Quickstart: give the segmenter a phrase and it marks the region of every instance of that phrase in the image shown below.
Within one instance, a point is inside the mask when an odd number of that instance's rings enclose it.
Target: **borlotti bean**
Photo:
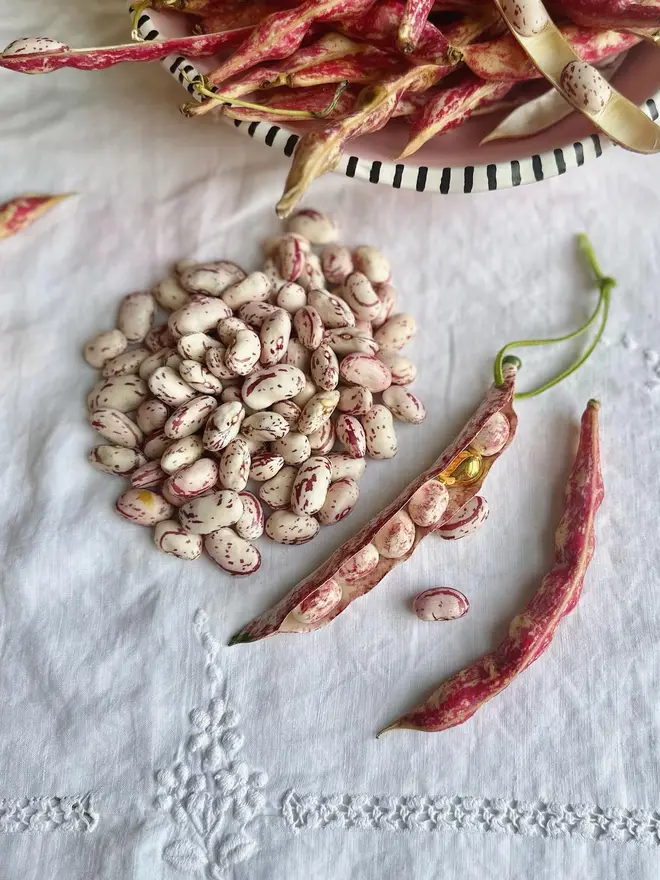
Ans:
[[[154,528],[154,542],[157,547],[164,552],[185,560],[195,560],[201,556],[203,548],[203,537],[186,532],[177,521],[168,519],[157,523]]]
[[[140,291],[125,296],[120,305],[117,320],[117,326],[123,333],[129,343],[142,342],[151,328],[155,312],[156,303],[151,293],[147,291]]]
[[[497,454],[505,445],[509,439],[510,429],[510,425],[508,420],[503,414],[498,412],[493,415],[472,442],[471,447],[476,452],[485,457]]]
[[[466,537],[475,533],[486,520],[489,514],[489,507],[485,497],[476,495],[461,509],[455,517],[438,527],[437,534],[442,538],[448,540],[454,540]]]
[[[399,349],[415,334],[414,319],[397,311],[397,296],[386,257],[371,245],[351,249],[338,242],[335,221],[310,208],[291,217],[284,234],[273,236],[264,244],[262,264],[247,273],[231,260],[179,261],[170,275],[147,291],[130,292],[119,304],[116,329],[100,333],[85,346],[84,356],[102,375],[88,396],[89,420],[101,439],[89,457],[96,469],[122,477],[130,484],[116,505],[125,518],[154,527],[154,544],[163,551],[183,559],[199,559],[204,545],[211,559],[231,574],[249,574],[261,565],[260,553],[251,543],[263,535],[282,544],[303,543],[349,514],[356,505],[367,456],[386,460],[398,450],[393,418],[413,424],[422,420],[425,407],[408,389],[417,369]],[[403,522],[439,524],[445,511],[444,485],[436,481],[420,488],[402,513]],[[342,602],[341,590],[329,582],[289,621],[293,630],[332,611],[331,602]],[[505,426],[493,419],[476,438],[470,452],[486,458],[508,441]],[[379,552],[372,543],[346,562],[340,585],[378,565]],[[407,532],[402,526],[401,535],[377,537],[383,553],[398,553]],[[449,538],[464,534],[471,515],[467,509],[452,523],[442,525]],[[168,316],[153,322],[157,306]]]
[[[445,621],[457,619],[465,615],[469,609],[469,602],[466,596],[458,590],[446,587],[428,589],[418,594],[413,601],[412,608],[418,618],[425,621]]]
[[[338,572],[342,579],[348,583],[353,583],[361,579],[375,569],[378,565],[380,557],[378,550],[373,543],[366,545],[342,564]]]
[[[415,527],[412,520],[405,511],[400,511],[375,535],[373,543],[381,556],[392,559],[399,559],[406,555],[412,547],[415,537]]]
[[[318,622],[328,615],[328,613],[338,605],[342,597],[342,588],[336,580],[330,578],[321,584],[317,589],[313,591],[291,612],[291,616],[301,623],[306,624]]]
[[[101,368],[109,361],[121,354],[126,348],[127,344],[127,340],[123,332],[117,328],[113,330],[102,332],[96,335],[84,346],[83,353],[84,358],[92,367]]]
[[[113,409],[100,409],[90,415],[90,425],[109,443],[119,447],[134,448],[140,447],[145,439],[141,428],[121,411]]]

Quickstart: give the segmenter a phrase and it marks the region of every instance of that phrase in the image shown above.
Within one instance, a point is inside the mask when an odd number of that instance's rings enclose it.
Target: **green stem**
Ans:
[[[616,285],[616,281],[602,272],[589,241],[585,234],[579,234],[578,244],[588,261],[597,281],[600,293],[596,308],[586,322],[576,330],[563,336],[547,339],[527,339],[510,342],[499,351],[494,361],[494,375],[496,385],[501,386],[503,382],[503,362],[507,351],[513,348],[545,346],[568,341],[584,334],[594,323],[602,311],[602,316],[596,336],[584,353],[570,366],[552,379],[537,388],[527,392],[516,393],[515,398],[522,399],[537,396],[565,379],[582,366],[590,356],[603,335],[609,314],[611,289]]]

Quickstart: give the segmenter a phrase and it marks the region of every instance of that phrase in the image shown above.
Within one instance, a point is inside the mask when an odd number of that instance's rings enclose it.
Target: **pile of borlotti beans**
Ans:
[[[252,542],[263,534],[282,544],[299,544],[313,539],[322,525],[333,525],[351,512],[357,501],[366,456],[386,460],[397,454],[394,420],[418,425],[426,416],[422,402],[406,387],[416,378],[416,366],[399,352],[415,334],[414,318],[395,311],[397,298],[386,257],[374,247],[349,248],[335,243],[339,233],[333,220],[313,210],[302,210],[288,221],[286,234],[265,241],[263,269],[247,274],[232,261],[178,262],[173,275],[149,291],[132,292],[121,301],[116,329],[97,334],[84,348],[84,357],[103,374],[87,398],[91,424],[106,442],[90,451],[89,460],[100,471],[130,478],[131,487],[116,500],[117,513],[138,524],[154,527],[155,546],[182,559],[197,559],[204,550],[221,568],[237,576],[257,571],[262,557]],[[153,326],[158,308],[170,313],[167,322]],[[246,489],[253,480],[255,493]]]

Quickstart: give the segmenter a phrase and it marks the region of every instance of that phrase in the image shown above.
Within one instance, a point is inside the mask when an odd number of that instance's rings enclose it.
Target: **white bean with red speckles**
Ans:
[[[262,251],[265,257],[269,258],[273,256],[283,239],[288,237],[292,237],[297,239],[302,249],[306,253],[311,253],[312,249],[312,243],[303,235],[294,232],[290,232],[285,235],[281,234],[267,237],[262,243]]]
[[[183,560],[194,560],[200,558],[203,547],[203,537],[186,532],[175,520],[168,519],[157,523],[154,528],[154,544],[162,551]]]
[[[361,330],[355,327],[341,328],[343,329],[328,330],[324,333],[323,342],[329,345],[337,355],[348,355],[352,353],[361,353],[369,355],[374,355],[379,349],[377,342],[372,338]]]
[[[201,435],[195,434],[179,440],[170,441],[168,446],[162,454],[160,461],[161,466],[166,473],[171,474],[175,473],[183,467],[193,463],[203,456],[204,450]]]
[[[119,309],[117,320],[117,328],[122,331],[128,342],[133,343],[143,341],[151,327],[155,312],[156,304],[151,293],[147,291],[139,291],[128,295],[123,298]]]
[[[399,351],[412,340],[416,333],[416,323],[413,317],[406,313],[398,313],[391,316],[374,334],[374,338],[381,350],[390,350]]]
[[[176,277],[170,277],[156,284],[152,290],[153,297],[160,307],[167,311],[174,311],[186,305],[189,300],[189,294],[181,286]]]
[[[163,428],[152,431],[145,439],[143,450],[148,460],[159,460],[173,442],[164,433]]]
[[[146,456],[137,449],[103,444],[91,450],[88,455],[88,459],[93,466],[101,472],[116,475],[128,475],[147,462]]]
[[[385,524],[375,536],[373,542],[380,555],[390,559],[399,559],[406,555],[412,547],[415,539],[416,532],[414,523],[405,511],[399,511]]]
[[[286,464],[291,465],[299,466],[311,456],[311,446],[307,436],[298,432],[291,431],[283,438],[273,441],[271,448],[273,452],[283,457]]]
[[[295,314],[293,320],[293,326],[298,337],[298,341],[308,349],[312,351],[319,347],[323,342],[324,328],[320,315],[316,309],[308,305],[298,310]]]
[[[249,325],[245,321],[240,318],[235,316],[220,319],[216,326],[216,335],[222,345],[227,346],[231,345],[234,341],[237,333],[241,330],[249,329]]]
[[[277,364],[282,360],[287,351],[291,333],[292,325],[291,317],[288,312],[283,309],[278,309],[263,321],[260,332],[260,361],[265,366]]]
[[[164,348],[156,352],[148,355],[141,363],[138,369],[138,374],[143,380],[148,381],[149,377],[160,367],[165,366],[172,355],[176,353],[176,350],[172,348]]]
[[[351,557],[344,562],[336,574],[348,583],[354,583],[364,577],[376,568],[379,564],[380,556],[377,549],[373,543],[366,545]]]
[[[167,490],[166,497],[174,499],[174,503],[180,506],[192,498],[209,490],[217,484],[219,468],[215,461],[209,458],[203,457],[170,475],[165,484]]]
[[[296,233],[305,237],[314,245],[322,245],[335,241],[339,233],[337,225],[332,218],[313,209],[302,209],[293,214],[287,221],[286,228],[289,233]]]
[[[192,360],[202,363],[205,361],[207,351],[216,348],[221,348],[222,346],[218,340],[203,332],[196,332],[181,337],[176,344],[177,350],[181,357],[186,360]]]
[[[225,351],[225,364],[229,370],[236,375],[245,376],[251,373],[259,361],[261,353],[261,343],[259,335],[253,329],[244,329],[237,332],[233,341]]]
[[[120,376],[107,378],[98,383],[93,392],[92,399],[88,400],[89,408],[93,411],[100,409],[115,409],[125,413],[135,410],[148,398],[147,384],[139,376],[130,375],[128,376]]]
[[[339,391],[323,391],[313,395],[305,405],[298,420],[298,432],[309,436],[319,430],[323,424],[330,418],[336,407],[339,399]]]
[[[408,513],[415,524],[424,527],[433,527],[439,524],[446,510],[449,499],[449,494],[446,485],[438,480],[430,480],[414,493],[408,504]]]
[[[331,466],[327,458],[323,456],[311,456],[299,469],[292,487],[290,504],[293,512],[300,515],[304,514],[313,515],[321,509],[325,501],[331,480]]]
[[[238,535],[233,529],[225,527],[206,535],[204,539],[204,548],[209,557],[223,570],[235,576],[245,576],[255,572],[261,567],[261,556],[259,550],[248,541]]]
[[[340,414],[337,419],[335,426],[337,439],[347,454],[354,458],[363,458],[366,454],[366,440],[364,428],[357,417],[346,414]]]
[[[179,367],[179,373],[182,379],[192,388],[200,394],[213,395],[219,395],[223,390],[223,386],[221,380],[214,376],[203,364],[191,359],[187,359],[182,361]]]
[[[390,370],[392,378],[392,385],[404,386],[413,382],[417,376],[417,369],[410,359],[393,350],[379,351],[377,356]]]
[[[163,366],[158,368],[149,376],[148,383],[149,390],[159,399],[169,406],[178,407],[194,398],[196,393],[171,366]]]
[[[287,282],[280,274],[278,270],[273,257],[272,256],[267,258],[262,267],[262,271],[266,275],[270,282],[272,290],[277,293]]]
[[[251,456],[255,455],[262,452],[266,451],[266,444],[260,441],[254,440],[256,439],[246,437],[246,436],[239,432],[239,437],[244,440],[248,447]]]
[[[222,294],[222,299],[233,311],[248,303],[259,302],[263,302],[267,301],[272,289],[271,282],[265,273],[258,271],[248,275],[242,280],[228,288]]]
[[[279,401],[293,398],[305,387],[305,374],[299,369],[290,365],[276,364],[276,365],[259,370],[246,380],[242,387],[242,396],[245,404],[255,410],[262,410]]]
[[[226,365],[225,360],[226,350],[224,346],[220,346],[206,351],[205,364],[208,370],[217,378],[221,380],[224,386],[226,380],[230,380],[236,376],[231,369]]]
[[[209,415],[217,408],[217,401],[213,396],[201,395],[183,404],[172,413],[165,424],[163,430],[166,436],[174,440],[186,437],[197,432],[205,425]]]
[[[179,511],[179,518],[182,526],[185,530],[195,534],[208,534],[221,528],[233,525],[241,517],[243,510],[243,504],[237,492],[230,490],[218,490],[194,498],[184,504]]]
[[[389,369],[384,363],[374,356],[360,353],[354,353],[346,356],[341,361],[339,369],[341,379],[348,383],[362,386],[374,393],[383,392],[391,386],[391,374]]]
[[[323,290],[317,290],[311,289],[308,295],[308,304],[317,311],[325,328],[336,329],[355,326],[356,320],[350,306],[342,298]]]
[[[365,459],[353,458],[345,453],[331,453],[327,456],[331,466],[331,478],[333,482],[346,477],[351,477],[357,481],[361,478],[364,472],[366,465]]]
[[[148,349],[143,347],[124,352],[106,363],[102,370],[102,377],[108,377],[130,375],[135,375],[139,373],[140,364],[151,354]]]
[[[329,578],[302,600],[291,612],[291,616],[301,624],[312,624],[324,619],[332,610],[338,606],[342,598],[342,589],[335,579]]]
[[[127,343],[127,339],[121,330],[117,329],[109,330],[97,334],[84,346],[83,353],[85,360],[93,367],[98,369],[103,367],[106,363],[119,355],[126,349]]]
[[[324,289],[326,281],[322,271],[320,259],[316,254],[310,253],[306,257],[303,269],[298,279],[298,282],[308,294],[315,289]]]
[[[391,412],[384,406],[376,403],[361,419],[365,431],[367,454],[372,458],[381,460],[393,458],[397,454],[398,445]]]
[[[342,284],[346,277],[354,271],[353,259],[350,250],[343,245],[335,244],[324,248],[321,254],[321,260],[322,270],[327,280],[332,284]]]
[[[169,416],[169,408],[161,401],[157,399],[149,399],[140,405],[136,413],[136,420],[139,427],[144,434],[149,434],[154,431],[163,427]]]
[[[131,485],[135,488],[152,488],[157,486],[164,482],[167,476],[160,466],[160,461],[148,461],[133,472],[130,477]]]
[[[271,408],[272,412],[279,414],[284,418],[289,426],[290,430],[296,430],[297,423],[301,413],[301,408],[291,400],[281,401],[274,404]]]
[[[260,502],[256,496],[250,492],[244,491],[239,492],[243,505],[243,513],[233,527],[239,536],[247,540],[254,540],[258,538],[263,534],[264,528],[264,514],[262,506]]]
[[[300,342],[296,339],[290,339],[285,353],[282,359],[282,363],[297,367],[306,373],[309,371],[310,364],[311,352]]]
[[[306,378],[304,386],[293,399],[293,402],[300,407],[301,411],[309,401],[317,394],[318,390],[316,386],[310,378]]]
[[[277,510],[266,520],[265,531],[268,537],[279,543],[287,545],[295,545],[305,543],[313,539],[318,533],[320,526],[318,522],[314,517],[307,515],[298,515],[288,510]]]
[[[382,399],[383,403],[399,421],[414,424],[420,424],[426,417],[426,410],[421,400],[411,392],[402,386],[398,385],[392,385],[383,392]]]
[[[326,420],[319,429],[308,436],[312,452],[319,454],[325,454],[330,452],[334,446],[336,434],[334,423],[330,420]]]
[[[303,287],[299,284],[294,282],[285,282],[278,292],[275,301],[276,306],[292,314],[307,304],[307,294]]]
[[[442,538],[448,540],[454,540],[470,536],[476,532],[486,520],[489,514],[489,507],[486,498],[477,494],[461,508],[452,519],[438,527],[437,534]]]
[[[369,389],[359,386],[345,386],[340,389],[340,399],[338,405],[338,410],[349,415],[361,415],[369,411],[373,404],[373,394]]]
[[[497,412],[490,418],[479,432],[470,445],[472,449],[481,455],[487,457],[497,454],[506,444],[509,438],[510,432],[510,423],[506,416],[501,412]]]
[[[273,510],[288,508],[290,504],[291,493],[297,473],[297,468],[288,465],[281,468],[275,476],[263,482],[259,489],[259,498]]]
[[[312,380],[320,388],[326,391],[334,390],[337,386],[339,379],[339,365],[337,357],[333,350],[327,345],[323,344],[312,353],[310,363],[310,368]]]
[[[244,420],[241,430],[243,434],[247,437],[260,442],[268,442],[279,439],[287,435],[290,429],[288,423],[284,417],[274,412],[268,411],[262,411],[252,414]]]
[[[235,402],[228,402],[220,405],[208,419],[203,435],[203,446],[213,452],[221,452],[231,441],[236,438],[241,428],[241,424],[245,416],[245,410],[241,403]]]
[[[397,293],[395,288],[389,283],[375,285],[375,289],[381,303],[381,307],[380,314],[372,320],[373,329],[379,329],[392,315],[395,311],[397,304]]]
[[[351,513],[357,502],[359,495],[359,488],[355,480],[349,477],[345,477],[332,483],[328,489],[324,503],[317,515],[319,522],[323,525],[331,525],[337,523]]]
[[[219,298],[226,289],[244,279],[246,275],[242,269],[232,262],[222,260],[198,264],[188,265],[179,272],[179,280],[182,287],[191,294],[203,294]]]
[[[251,458],[248,443],[242,437],[237,437],[227,445],[221,454],[218,471],[219,483],[225,488],[240,492],[244,490],[248,482]]]
[[[154,526],[159,522],[170,518],[173,512],[173,506],[164,499],[160,494],[148,489],[138,489],[134,488],[126,491],[117,499],[115,506],[116,511],[124,518],[134,523],[146,526]]]
[[[358,319],[368,321],[378,318],[382,308],[380,300],[368,278],[361,272],[352,272],[344,281],[341,287],[341,294]]]
[[[223,300],[208,296],[200,295],[191,300],[184,306],[171,314],[168,322],[168,326],[173,336],[177,339],[190,334],[200,332],[206,332],[214,328],[222,318],[230,317],[232,313],[230,309]]]
[[[148,351],[153,353],[165,347],[173,347],[176,343],[176,341],[171,333],[167,324],[163,324],[149,330],[144,339],[144,344]]]
[[[89,416],[90,425],[105,439],[116,446],[128,448],[134,448],[140,446],[145,438],[139,426],[121,411],[110,408],[97,410]]]
[[[372,284],[382,284],[388,282],[391,275],[391,271],[389,262],[382,252],[376,248],[371,246],[358,246],[353,253],[353,258],[356,269],[364,274]]]
[[[278,244],[274,252],[275,265],[280,276],[286,281],[294,282],[299,278],[303,270],[306,260],[306,252],[301,245],[297,237],[287,235],[282,238]]]
[[[254,454],[251,459],[250,478],[258,482],[264,482],[276,476],[285,464],[282,456],[268,451]]]
[[[446,621],[460,618],[466,614],[469,609],[469,602],[466,596],[459,591],[452,588],[432,588],[419,593],[414,599],[412,607],[414,612],[419,619],[426,621]]]

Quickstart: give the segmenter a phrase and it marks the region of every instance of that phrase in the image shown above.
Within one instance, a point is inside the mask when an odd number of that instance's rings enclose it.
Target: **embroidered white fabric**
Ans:
[[[211,120],[187,121],[176,110],[185,95],[158,66],[132,65],[90,75],[71,71],[31,79],[0,71],[0,199],[25,191],[78,192],[22,235],[0,242],[0,468],[3,504],[0,510],[0,874],[7,879],[169,880],[177,876],[270,880],[276,878],[490,877],[552,878],[657,877],[660,709],[657,701],[660,544],[655,538],[660,484],[656,462],[660,395],[658,307],[660,160],[615,151],[592,165],[544,185],[473,198],[418,195],[326,176],[306,202],[341,217],[346,242],[380,244],[390,257],[403,308],[415,315],[421,330],[410,351],[420,370],[416,389],[430,412],[423,427],[399,426],[400,451],[393,463],[369,463],[356,513],[303,548],[284,548],[262,541],[264,567],[254,579],[232,581],[207,561],[184,563],[156,551],[149,531],[120,520],[111,510],[122,481],[93,471],[85,457],[95,438],[85,422],[84,399],[95,377],[79,356],[83,342],[97,330],[112,326],[120,295],[159,280],[175,258],[227,257],[256,266],[259,239],[279,229],[271,210],[286,172],[283,159]],[[314,567],[393,496],[450,441],[490,383],[492,356],[509,339],[565,333],[585,318],[597,296],[574,250],[573,233],[587,230],[606,271],[618,278],[606,343],[578,375],[538,399],[519,402],[519,436],[486,481],[491,519],[477,537],[456,543],[426,540],[412,560],[323,631],[226,648],[230,636]],[[578,608],[561,624],[551,648],[504,693],[462,726],[438,735],[394,731],[376,741],[373,734],[453,672],[494,645],[547,569],[580,414],[590,396],[602,399],[602,443],[606,497],[597,522],[597,549]],[[0,45],[24,34],[50,34],[78,47],[126,40],[129,26],[121,0],[15,3],[0,23]],[[459,587],[472,600],[469,615],[454,623],[421,624],[409,610],[415,592],[436,585]],[[522,351],[521,387],[528,388],[568,363],[580,346],[571,343],[561,350]]]

